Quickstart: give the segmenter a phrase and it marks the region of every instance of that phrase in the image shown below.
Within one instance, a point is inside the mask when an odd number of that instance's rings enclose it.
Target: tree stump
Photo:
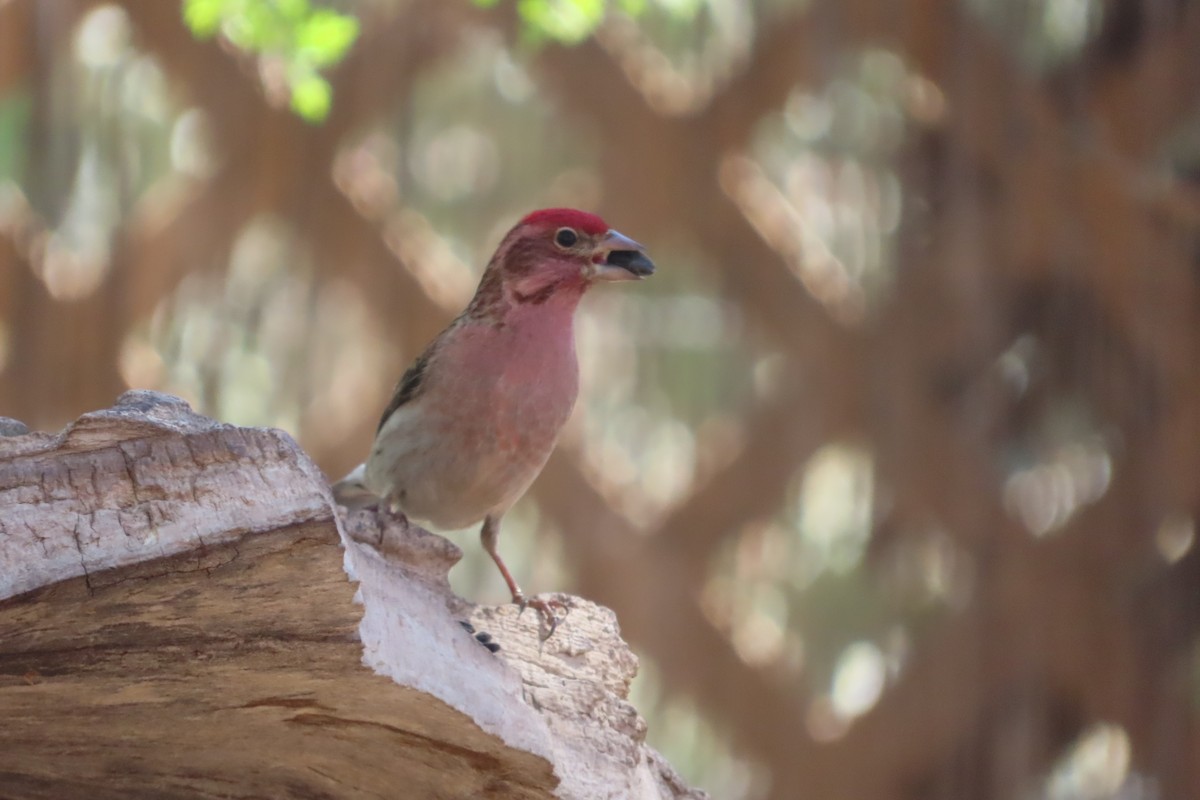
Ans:
[[[114,408],[85,415],[57,435],[33,432],[0,419],[0,504],[0,798],[139,798],[291,797],[350,798],[699,798],[644,741],[645,723],[625,698],[637,665],[610,611],[571,597],[572,614],[548,642],[538,643],[536,615],[474,607],[452,594],[445,576],[462,552],[442,537],[361,511],[343,518],[333,504],[324,476],[285,432],[236,428],[196,415],[181,399],[139,390],[124,394]],[[468,619],[494,635],[504,649],[493,655],[458,623]]]

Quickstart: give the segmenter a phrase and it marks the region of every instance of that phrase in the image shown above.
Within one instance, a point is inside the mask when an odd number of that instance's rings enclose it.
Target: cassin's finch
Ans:
[[[613,230],[595,214],[569,209],[546,209],[529,214],[505,236],[487,267],[469,307],[434,340],[403,375],[382,417],[368,461],[334,488],[340,499],[364,489],[382,500],[385,507],[445,529],[461,528],[482,521],[481,540],[505,579],[514,603],[536,607],[551,631],[558,621],[548,603],[537,598],[527,600],[496,549],[501,517],[521,497],[544,466],[577,398],[578,376],[573,324],[575,310],[584,292],[595,282],[640,279],[655,269],[640,244]]]

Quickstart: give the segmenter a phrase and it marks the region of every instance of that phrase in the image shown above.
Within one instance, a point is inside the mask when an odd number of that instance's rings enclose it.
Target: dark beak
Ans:
[[[594,262],[593,278],[597,280],[614,281],[639,279],[654,273],[654,264],[646,255],[642,245],[616,231],[609,231],[598,246]]]

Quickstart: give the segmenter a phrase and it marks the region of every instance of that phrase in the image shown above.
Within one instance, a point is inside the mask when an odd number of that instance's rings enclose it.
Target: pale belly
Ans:
[[[524,431],[505,430],[493,420],[477,418],[452,424],[431,425],[402,408],[395,413],[396,424],[382,431],[366,467],[365,483],[374,492],[388,499],[410,517],[449,530],[476,524],[489,514],[501,514],[524,494],[551,454],[560,425],[540,425]]]

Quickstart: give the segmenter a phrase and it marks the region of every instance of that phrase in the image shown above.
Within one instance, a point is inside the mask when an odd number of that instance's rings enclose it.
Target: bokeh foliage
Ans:
[[[235,46],[251,54],[279,59],[291,97],[291,107],[306,120],[319,121],[327,115],[332,101],[332,88],[320,71],[340,62],[360,32],[357,17],[327,8],[314,7],[306,0],[184,0],[183,13],[186,23],[197,37],[207,39],[219,33]]]

